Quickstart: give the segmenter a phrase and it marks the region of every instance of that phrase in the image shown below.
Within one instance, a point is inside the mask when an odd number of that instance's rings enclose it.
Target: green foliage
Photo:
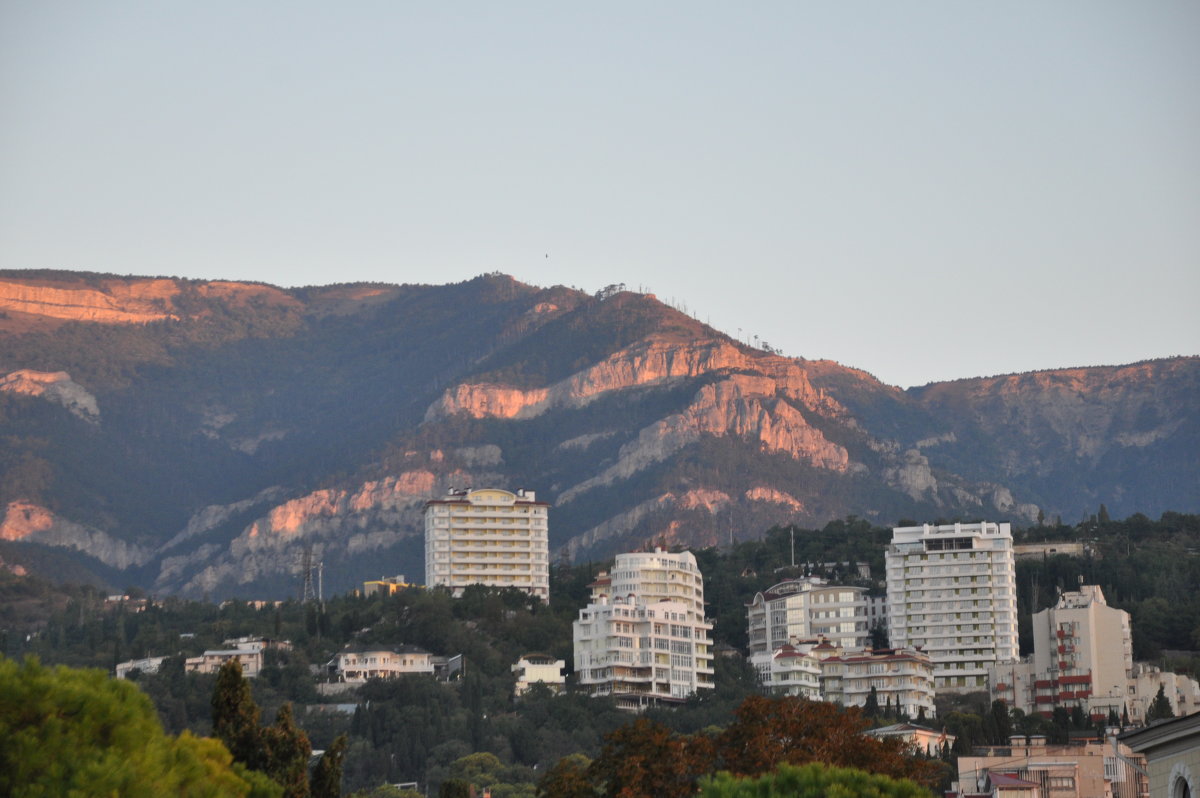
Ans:
[[[70,795],[118,795],[129,798],[165,796],[279,796],[279,789],[268,780],[233,764],[229,753],[219,741],[184,734],[177,738],[165,736],[148,699],[130,683],[112,680],[100,670],[48,669],[29,659],[22,665],[0,658],[0,771],[0,794],[15,796]]]
[[[780,765],[774,772],[751,778],[738,778],[725,771],[702,781],[700,785],[702,798],[931,798],[932,793],[908,780],[899,780],[854,769],[831,767],[818,762],[800,766]]]
[[[224,743],[235,760],[254,770],[266,770],[271,762],[259,723],[260,711],[253,698],[249,682],[243,677],[241,664],[236,660],[228,660],[220,668],[212,698],[212,722],[214,735]]]
[[[1159,690],[1147,709],[1146,714],[1146,719],[1147,723],[1151,723],[1155,721],[1173,718],[1175,716],[1168,699],[1165,694],[1164,686],[1160,684]]]
[[[347,736],[343,734],[337,737],[329,748],[322,755],[313,771],[311,779],[311,798],[340,798],[343,767],[343,763],[347,742]]]

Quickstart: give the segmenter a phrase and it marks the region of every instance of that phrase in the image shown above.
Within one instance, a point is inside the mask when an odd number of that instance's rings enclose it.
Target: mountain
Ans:
[[[0,560],[43,570],[88,571],[100,582],[138,584],[156,592],[264,597],[294,593],[306,549],[323,562],[327,589],[342,590],[383,573],[422,574],[421,506],[454,485],[527,487],[552,504],[551,541],[559,557],[598,558],[651,541],[703,546],[758,536],[775,523],[816,528],[850,513],[885,525],[899,520],[1079,518],[1104,504],[1112,515],[1200,510],[1200,357],[954,381],[905,391],[832,361],[791,358],[747,346],[646,295],[609,288],[594,296],[559,286],[543,290],[495,273],[451,286],[352,284],[286,290],[262,284],[11,270],[0,280]]]

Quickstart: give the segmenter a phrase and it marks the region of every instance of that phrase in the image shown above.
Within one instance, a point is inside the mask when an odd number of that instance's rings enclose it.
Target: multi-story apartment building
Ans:
[[[580,687],[592,695],[612,695],[622,709],[637,711],[654,703],[682,701],[697,691],[713,687],[711,624],[698,617],[686,602],[663,600],[647,603],[637,596],[609,601],[606,597],[584,608],[573,625],[574,665]]]
[[[1062,593],[1055,606],[1034,614],[1032,620],[1034,653],[1021,663],[995,664],[989,668],[989,689],[994,697],[1026,712],[1050,713],[1056,706],[1080,707],[1092,715],[1103,717],[1111,710],[1120,715],[1127,710],[1129,681],[1133,675],[1131,626],[1128,612],[1108,606],[1100,586],[1084,585],[1077,591]]]
[[[750,658],[765,692],[777,695],[793,695],[850,706],[865,707],[873,690],[880,708],[890,705],[913,718],[921,717],[932,718],[935,713],[932,665],[928,657],[915,650],[891,649],[872,650],[868,649],[846,650],[822,638],[786,644],[773,652],[756,654]]]
[[[638,552],[617,554],[611,574],[601,574],[593,585],[593,599],[603,594],[615,599],[624,599],[633,595],[648,605],[663,600],[683,603],[692,619],[704,620],[703,579],[694,556],[690,551],[668,552],[656,547],[653,552]]]
[[[574,662],[580,686],[594,695],[615,695],[623,708],[635,710],[658,701],[680,701],[698,690],[713,687],[712,625],[704,619],[703,579],[693,554],[687,551],[671,553],[658,548],[653,551],[617,554],[611,573],[602,573],[591,586],[593,599],[573,624]]]
[[[514,587],[547,601],[549,594],[548,503],[537,501],[533,491],[519,490],[516,494],[498,489],[452,490],[445,497],[427,502],[425,509],[425,540],[426,582],[428,586],[447,586],[457,597],[467,585],[478,584],[497,587]]]
[[[1055,606],[1033,615],[1034,653],[1019,663],[998,664],[989,668],[989,688],[991,696],[1027,713],[1038,712],[1048,717],[1056,707],[1081,707],[1091,718],[1103,721],[1111,712],[1136,724],[1144,722],[1146,711],[1161,686],[1174,711],[1185,713],[1200,708],[1200,685],[1188,676],[1162,672],[1158,667],[1133,663],[1130,615],[1125,611],[1109,606],[1099,586],[1083,585],[1080,590],[1061,594]]]
[[[913,718],[933,718],[935,714],[934,698],[933,667],[930,659],[921,652],[909,649],[883,649],[849,652],[822,661],[822,670],[835,667],[840,684],[840,703],[846,706],[865,707],[873,690],[880,708],[891,706]]]
[[[869,597],[865,588],[831,585],[818,577],[804,577],[785,581],[757,594],[747,607],[750,656],[774,652],[790,642],[821,636],[845,648],[863,648],[870,644],[870,628],[882,620],[886,603],[884,599]]]
[[[988,666],[1018,659],[1017,621],[1013,543],[1009,524],[983,523],[895,528],[886,557],[889,635],[892,646],[920,648],[933,662],[935,690],[963,692],[988,688]]]

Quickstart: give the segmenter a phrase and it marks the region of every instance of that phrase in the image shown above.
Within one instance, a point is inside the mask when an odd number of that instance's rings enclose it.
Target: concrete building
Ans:
[[[653,552],[638,552],[617,554],[611,574],[602,573],[593,584],[593,600],[604,594],[611,598],[626,599],[632,595],[648,605],[664,600],[682,603],[687,609],[689,617],[695,620],[704,620],[703,580],[694,555],[688,551],[671,553],[656,547]]]
[[[128,679],[131,672],[135,670],[142,674],[153,674],[157,673],[162,663],[168,657],[164,656],[157,656],[131,660],[119,663],[115,667],[115,677]]]
[[[498,587],[514,587],[547,601],[549,596],[548,503],[536,501],[534,491],[519,490],[516,494],[497,489],[452,490],[445,497],[429,501],[425,507],[425,542],[426,582],[429,587],[446,586],[458,597],[466,586],[476,584]]]
[[[1055,606],[1033,615],[1034,654],[1022,662],[998,664],[989,668],[989,689],[993,699],[999,699],[1027,713],[1038,712],[1049,717],[1055,707],[1082,708],[1091,718],[1102,721],[1110,711],[1139,725],[1144,721],[1146,711],[1161,686],[1177,715],[1200,709],[1200,686],[1191,677],[1161,671],[1158,667],[1133,663],[1130,616],[1127,612],[1108,606],[1099,586],[1083,585],[1080,590],[1061,594]]]
[[[363,596],[368,597],[376,595],[392,595],[413,586],[415,586],[407,582],[404,575],[399,575],[391,577],[382,577],[377,580],[371,580],[363,582]]]
[[[813,646],[797,640],[798,645],[785,644],[775,651],[752,654],[749,660],[757,673],[759,682],[764,693],[777,696],[798,696],[814,700],[825,700],[821,684],[822,663]]]
[[[514,689],[514,695],[519,697],[526,692],[535,684],[545,684],[553,693],[561,693],[565,686],[565,661],[561,659],[554,659],[547,654],[531,653],[522,656],[511,669],[516,678]]]
[[[757,673],[764,692],[775,695],[791,695],[832,702],[844,706],[866,707],[873,688],[881,711],[889,705],[914,718],[921,716],[932,719],[935,714],[932,665],[928,657],[915,650],[881,649],[853,649],[848,651],[824,639],[818,638],[786,644],[774,652],[751,655],[750,661]]]
[[[236,648],[225,650],[206,650],[201,656],[186,658],[185,663],[185,671],[206,674],[216,674],[228,660],[237,660],[241,664],[244,678],[256,678],[263,666],[263,651],[259,649],[246,649]]]
[[[882,622],[886,603],[884,599],[869,597],[865,588],[831,585],[818,577],[804,577],[785,581],[757,594],[748,606],[749,650],[751,655],[774,652],[790,642],[821,636],[845,648],[864,648],[870,644],[870,631],[873,624]]]
[[[1013,542],[1009,524],[983,523],[895,528],[886,556],[889,641],[895,647],[922,649],[933,663],[936,691],[965,692],[988,689],[988,666],[1018,660],[1018,641]]]
[[[866,730],[866,734],[882,739],[899,738],[908,744],[913,751],[935,759],[940,756],[943,746],[948,748],[953,746],[956,739],[956,735],[949,735],[945,731],[906,722]]]
[[[1194,798],[1200,795],[1200,712],[1188,715],[1160,722],[1145,728],[1123,734],[1120,739],[1134,751],[1146,758],[1149,775],[1149,798]]]
[[[890,705],[915,719],[921,716],[932,719],[935,714],[934,698],[933,665],[924,653],[910,649],[888,649],[848,652],[822,661],[822,668],[838,665],[837,674],[841,682],[839,703],[845,706],[865,707],[873,689],[880,709]]]
[[[341,681],[352,683],[362,683],[372,678],[386,679],[408,674],[424,674],[434,676],[435,669],[432,654],[416,646],[404,644],[393,646],[351,646],[338,653],[327,665],[331,673]]]
[[[696,619],[689,605],[682,602],[661,600],[649,605],[637,597],[588,604],[573,625],[574,665],[580,688],[592,695],[611,695],[623,709],[638,711],[650,705],[665,702],[680,702],[699,690],[713,688],[711,624]]]
[[[1145,772],[1145,758],[1133,751],[1130,747],[1111,738],[1106,741],[1067,746],[1048,746],[1042,737],[1013,736],[1009,745],[976,749],[975,755],[958,757],[958,778],[957,787],[946,795],[964,798],[979,796],[1029,796],[1033,798],[1146,798],[1148,787]],[[1017,792],[1001,789],[1016,785],[1010,779],[1032,784]]]

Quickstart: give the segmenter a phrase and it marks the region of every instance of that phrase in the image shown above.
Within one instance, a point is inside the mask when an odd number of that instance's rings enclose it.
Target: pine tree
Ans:
[[[1097,519],[1100,524],[1106,524],[1110,523],[1110,516],[1105,504],[1102,503],[1099,508]]]

